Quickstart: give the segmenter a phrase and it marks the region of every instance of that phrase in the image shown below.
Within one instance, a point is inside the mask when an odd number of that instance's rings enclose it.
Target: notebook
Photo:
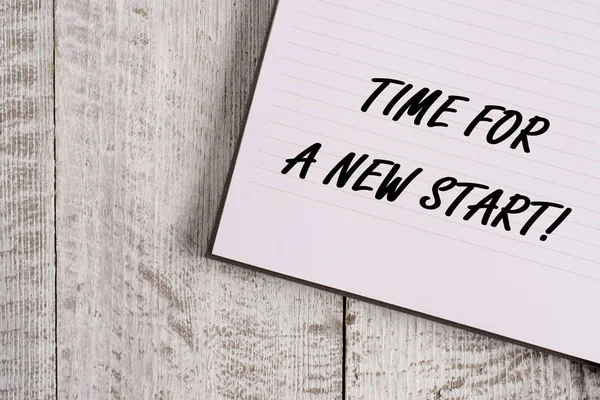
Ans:
[[[580,359],[600,363],[600,93],[600,2],[592,0],[499,0],[482,2],[474,0],[279,0],[265,53],[212,245],[212,256],[265,270],[430,316]]]

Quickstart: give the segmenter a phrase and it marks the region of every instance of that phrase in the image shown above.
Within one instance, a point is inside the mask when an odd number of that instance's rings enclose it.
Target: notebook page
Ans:
[[[471,0],[431,0],[423,3],[407,0],[280,0],[212,250],[214,255],[435,316],[576,357],[600,362],[600,216],[600,3],[590,1],[499,0],[490,3]]]

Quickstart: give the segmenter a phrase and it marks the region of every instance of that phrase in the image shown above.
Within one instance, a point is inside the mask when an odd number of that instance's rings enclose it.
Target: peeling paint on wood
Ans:
[[[0,4],[0,399],[45,399],[55,397],[55,351],[54,308],[55,295],[54,272],[54,151],[52,58],[53,44],[51,3],[37,1],[3,0]]]
[[[187,0],[182,2],[78,0],[57,1],[55,22],[51,3],[37,0],[7,0],[0,4],[0,296],[0,399],[55,398],[55,372],[58,376],[58,398],[245,399],[342,399],[342,368],[344,364],[347,399],[600,399],[600,371],[592,367],[356,300],[348,300],[345,317],[342,297],[245,269],[205,259],[205,254],[275,0]],[[54,285],[54,135],[57,142],[57,211],[58,289]],[[58,290],[59,359],[55,361],[54,290]],[[53,21],[56,26],[56,89],[53,93]],[[54,94],[57,99],[57,118],[54,126]],[[344,338],[346,342],[346,361],[342,362]]]
[[[600,370],[556,356],[525,348],[510,343],[396,311],[349,299],[346,319],[353,319],[353,323],[347,325],[346,391],[348,399],[486,399],[600,399]]]
[[[253,399],[341,399],[343,301],[339,296],[203,258],[220,200],[275,1],[271,0],[240,2],[231,0],[171,2],[144,0],[122,2],[65,0],[57,2],[57,103],[59,314],[59,398]]]

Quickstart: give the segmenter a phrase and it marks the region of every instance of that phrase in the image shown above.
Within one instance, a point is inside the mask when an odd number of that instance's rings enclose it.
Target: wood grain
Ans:
[[[555,356],[528,349],[506,342],[396,311],[350,299],[347,308],[347,341],[346,378],[348,399],[537,399],[600,399],[600,370]]]
[[[57,130],[58,274],[59,398],[196,399],[320,399],[341,398],[343,305],[341,297],[251,271],[204,259],[208,243],[263,45],[274,4],[272,0],[238,1],[233,0],[161,1],[60,0],[56,5],[57,47]]]
[[[54,182],[53,61],[52,4],[45,1],[4,0],[0,2],[0,399],[36,399],[53,397],[55,390],[54,269],[55,265],[54,240]]]
[[[342,297],[203,258],[230,162],[273,6],[273,1],[191,0],[185,2],[66,0],[57,3],[57,145],[59,398],[144,398],[163,399],[195,398],[294,399],[342,398]],[[0,282],[0,399],[53,398],[55,393],[54,180],[53,55],[52,3],[32,0],[6,0],[0,3]],[[592,367],[363,302],[348,299],[346,319],[346,395],[350,399],[600,399],[600,371]]]

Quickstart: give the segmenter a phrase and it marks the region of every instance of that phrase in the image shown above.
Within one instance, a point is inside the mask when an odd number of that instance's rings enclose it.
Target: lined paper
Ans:
[[[212,250],[214,255],[395,305],[587,360],[600,362],[600,312],[600,169],[600,3],[587,1],[500,0],[492,2],[469,0],[432,0],[424,3],[405,0],[280,0]],[[533,208],[509,216],[511,230],[481,222],[483,210],[464,221],[469,206],[477,203],[498,188],[504,192],[497,205],[500,211],[515,194],[564,206],[548,209],[523,236],[519,232],[532,216]],[[415,170],[423,169],[394,201],[376,199],[374,194],[392,165],[381,165],[363,184],[375,190],[352,190],[351,185],[375,158],[401,164],[397,176],[405,178]],[[503,113],[490,112],[491,122],[480,122],[468,137],[463,132],[489,104],[520,112],[523,120],[515,134],[501,143],[489,144],[486,134]],[[461,190],[440,193],[443,205],[433,211],[419,204],[443,177],[489,186],[490,190],[473,190],[449,217],[444,212]],[[423,87],[444,92],[418,125],[410,114],[393,121],[392,117],[404,102]],[[325,178],[348,153],[370,156],[343,187],[336,186],[337,177],[325,185]],[[389,85],[366,110],[360,110],[379,85],[373,78],[395,79],[414,86],[386,116],[382,112],[402,87]],[[529,137],[530,153],[521,146],[509,146],[535,115],[549,120],[550,129],[542,135]],[[302,163],[283,173],[288,161],[317,142],[322,144],[304,179],[301,175]],[[470,99],[452,104],[456,113],[445,113],[438,119],[449,125],[429,127],[427,122],[450,94]],[[567,207],[573,210],[553,232],[546,231]]]

